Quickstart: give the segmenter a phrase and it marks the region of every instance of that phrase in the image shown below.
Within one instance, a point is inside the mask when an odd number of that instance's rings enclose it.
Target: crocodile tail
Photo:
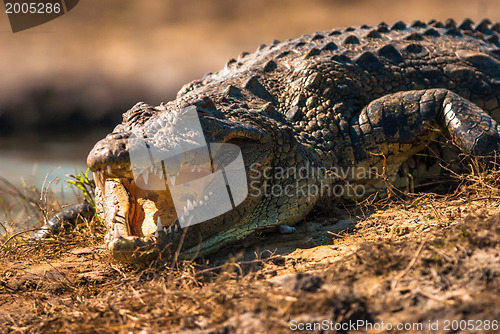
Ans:
[[[56,233],[68,227],[72,227],[84,221],[84,219],[88,220],[91,219],[95,212],[93,207],[88,203],[84,203],[73,206],[68,209],[57,214],[49,220],[34,234],[33,239],[43,239],[47,238]]]

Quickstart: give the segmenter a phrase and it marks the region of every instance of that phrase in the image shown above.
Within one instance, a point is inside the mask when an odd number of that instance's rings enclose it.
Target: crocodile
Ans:
[[[439,163],[450,163],[460,154],[487,159],[500,151],[500,128],[494,119],[500,119],[500,24],[486,19],[476,23],[468,19],[459,23],[450,18],[443,22],[439,21],[367,25],[317,32],[294,39],[259,46],[255,53],[244,52],[236,59],[230,59],[222,71],[211,73],[182,87],[173,101],[155,107],[141,102],[123,114],[123,122],[94,146],[86,160],[97,184],[96,205],[98,215],[107,227],[106,244],[113,257],[123,262],[140,263],[160,258],[204,256],[261,231],[269,231],[281,226],[291,226],[305,219],[312,209],[330,198],[340,201],[354,201],[372,194],[388,193],[388,183],[400,188],[418,185],[440,173]],[[175,119],[182,109],[195,108],[207,143],[224,143],[236,145],[241,149],[247,177],[248,195],[240,204],[225,213],[199,224],[183,227],[174,211],[170,192],[143,189],[136,184],[130,163],[131,133],[146,126],[150,121],[167,114]],[[157,141],[187,140],[167,131]],[[423,152],[434,152],[438,164],[422,161]],[[180,168],[160,171],[167,180],[179,174]]]

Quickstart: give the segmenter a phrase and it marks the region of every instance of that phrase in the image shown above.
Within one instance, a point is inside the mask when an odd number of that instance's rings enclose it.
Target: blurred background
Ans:
[[[85,159],[93,144],[120,122],[122,113],[139,101],[155,104],[172,99],[183,84],[201,77],[207,72],[220,70],[229,59],[236,57],[243,51],[253,52],[260,44],[297,37],[304,33],[362,24],[393,23],[399,20],[406,21],[454,18],[458,22],[467,17],[475,21],[486,17],[500,22],[500,0],[255,0],[248,1],[238,0],[83,0],[66,15],[40,26],[13,34],[7,17],[2,8],[0,22],[0,176],[17,185],[22,185],[21,178],[40,186],[48,173],[55,168],[61,167],[50,174],[50,178],[64,177],[65,173],[86,169]]]

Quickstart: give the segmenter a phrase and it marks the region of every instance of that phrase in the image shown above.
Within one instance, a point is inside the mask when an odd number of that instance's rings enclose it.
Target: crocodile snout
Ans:
[[[115,177],[130,177],[130,159],[128,145],[129,134],[124,133],[111,133],[97,143],[90,152],[87,158],[87,165],[93,172],[101,170],[105,172],[110,176]]]

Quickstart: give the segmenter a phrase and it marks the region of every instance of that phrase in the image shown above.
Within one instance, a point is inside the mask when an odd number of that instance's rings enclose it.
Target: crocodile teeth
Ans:
[[[209,196],[212,196],[213,194],[213,192],[209,192]]]
[[[107,170],[108,174],[111,174],[111,166],[109,165],[107,165]]]
[[[105,184],[103,176],[101,171],[95,171],[97,172],[93,172],[93,176],[95,184],[96,184],[103,194],[105,194]]]
[[[191,211],[192,209],[193,211],[194,207],[191,201],[188,199],[187,202],[187,210]]]
[[[158,217],[157,222],[157,230],[158,232],[162,230],[163,229],[163,225],[162,225],[160,217]]]
[[[201,200],[197,203],[199,203],[199,206],[201,206],[205,203]]]
[[[169,179],[173,186],[175,186],[176,179],[176,175],[171,175],[170,174]]]
[[[179,219],[179,221],[182,225],[183,224],[185,223],[185,219],[182,215]]]
[[[187,208],[185,206],[184,209],[184,213],[183,211],[184,216],[188,216],[189,214],[189,212]]]
[[[193,206],[193,207],[197,207],[198,206],[198,202],[194,201],[192,202]]]
[[[209,198],[206,194],[204,197],[205,202],[206,201],[210,200],[209,199]]]
[[[191,172],[193,172],[194,173],[196,169],[196,166],[193,166],[191,170]]]
[[[116,239],[118,239],[122,236],[121,235],[119,231],[118,226],[116,223],[114,226],[114,233],[113,237]]]

